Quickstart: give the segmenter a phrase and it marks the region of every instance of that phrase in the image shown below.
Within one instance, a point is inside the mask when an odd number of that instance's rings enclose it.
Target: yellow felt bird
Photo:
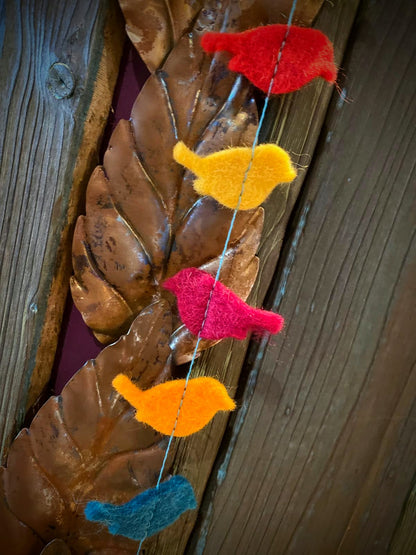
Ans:
[[[179,438],[195,433],[204,427],[218,411],[229,411],[235,409],[235,403],[229,396],[226,389],[222,383],[212,377],[201,377],[189,380],[184,398],[185,379],[173,380],[158,385],[144,391],[140,389],[125,375],[119,374],[112,382],[113,386],[136,410],[136,419],[151,426],[156,430],[166,435],[170,435],[176,425],[174,435]],[[178,410],[183,396],[183,401],[178,415]]]
[[[174,147],[173,154],[175,160],[193,172],[197,177],[193,184],[195,190],[201,195],[209,195],[226,207],[233,209],[237,208],[245,175],[250,163],[252,152],[252,147],[237,147],[231,148],[211,154],[205,157],[201,157],[192,151],[182,142],[178,142]],[[292,165],[288,153],[274,144],[263,144],[255,148],[253,160],[246,179],[239,209],[246,210],[259,206],[279,183],[291,182],[296,176],[296,172]]]

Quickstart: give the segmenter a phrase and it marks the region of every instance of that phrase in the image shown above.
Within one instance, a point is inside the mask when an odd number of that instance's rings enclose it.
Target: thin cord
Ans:
[[[272,90],[284,47],[285,47],[296,8],[297,0],[293,0],[291,9],[287,23],[287,29],[279,50],[276,62],[263,107],[254,139],[251,152],[251,157],[243,178],[241,189],[236,208],[234,210],[225,242],[212,288],[210,292],[201,326],[197,335],[197,339],[188,371],[186,375],[183,393],[181,398],[173,428],[167,446],[156,486],[158,488],[161,481],[178,422],[179,417],[186,393],[189,381],[196,359],[201,337],[207,318],[210,304],[219,278],[231,237],[231,235],[243,196],[247,179],[253,163],[255,153],[255,149],[258,143],[261,130],[264,121]],[[143,541],[147,538],[143,538],[140,542],[137,554],[138,555],[141,549]]]

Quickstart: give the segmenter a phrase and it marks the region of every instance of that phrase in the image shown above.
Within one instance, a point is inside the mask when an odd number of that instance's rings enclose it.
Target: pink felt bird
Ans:
[[[251,307],[244,302],[228,288],[218,281],[213,292],[214,278],[209,274],[196,268],[187,268],[179,272],[174,276],[166,280],[163,285],[167,289],[176,295],[179,313],[183,322],[194,335],[200,334],[202,339],[218,340],[228,337],[232,337],[242,340],[247,336],[248,332],[253,331],[258,333],[267,332],[274,334],[279,332],[283,326],[284,320],[279,314]],[[210,298],[208,310],[207,304]]]
[[[276,24],[260,27],[240,33],[207,33],[202,36],[201,43],[206,52],[227,51],[233,55],[229,63],[229,69],[243,74],[256,86],[265,92],[268,91],[274,72],[279,52],[281,52],[271,92],[275,94],[287,93],[297,90],[311,81],[314,77],[322,77],[331,83],[335,82],[337,74],[337,69],[334,63],[334,57],[333,46],[327,37],[318,30],[291,26],[288,31],[287,25]]]

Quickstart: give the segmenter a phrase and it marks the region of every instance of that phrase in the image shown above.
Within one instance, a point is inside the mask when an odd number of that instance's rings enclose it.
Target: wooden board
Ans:
[[[288,323],[282,335],[253,350],[248,361],[245,389],[239,397],[241,409],[233,418],[205,496],[201,516],[188,552],[200,554],[316,554],[386,553],[415,474],[416,436],[415,432],[416,346],[414,339],[416,304],[416,239],[415,137],[416,107],[414,100],[416,34],[416,5],[410,0],[373,2],[365,0],[361,5],[343,66],[346,77],[341,96],[334,95],[321,138],[284,245],[284,253],[267,303],[285,316]],[[408,535],[412,525],[412,500],[404,517]],[[340,17],[338,30],[346,24]]]
[[[2,286],[0,290],[1,321],[0,334],[0,453],[4,452],[11,437],[21,423],[27,406],[37,398],[48,379],[53,361],[70,271],[70,245],[74,220],[81,205],[80,200],[86,179],[97,161],[96,156],[100,136],[107,119],[124,38],[122,20],[116,2],[112,0],[85,2],[74,0],[59,4],[35,0],[31,2],[20,1],[0,3],[0,80],[1,86],[0,157],[0,275]]]
[[[389,551],[392,555],[413,555],[416,551],[416,488],[414,487],[410,494],[405,506],[404,512],[396,529]]]
[[[332,92],[332,88],[320,81],[317,81],[297,93],[275,102],[268,119],[273,123],[277,117],[279,126],[270,125],[264,133],[290,151],[295,161],[304,165],[310,163]],[[266,219],[260,253],[260,271],[256,285],[250,299],[253,304],[261,304],[272,279],[287,223],[304,179],[306,171],[300,171],[299,177],[290,192],[286,189],[275,192],[265,205]],[[226,415],[219,414],[209,426],[199,433],[177,443],[174,467],[174,473],[181,473],[189,479],[194,487],[198,500],[201,499],[216,456],[227,421]],[[224,382],[231,391],[235,392],[248,343],[225,341],[202,355],[196,367],[194,376],[201,375],[212,375]],[[325,3],[315,26],[327,33],[335,43],[337,62],[341,61],[358,2],[358,1],[338,2],[335,6]],[[182,516],[178,523],[143,544],[146,553],[168,554],[183,553],[196,519],[196,512],[189,512]]]

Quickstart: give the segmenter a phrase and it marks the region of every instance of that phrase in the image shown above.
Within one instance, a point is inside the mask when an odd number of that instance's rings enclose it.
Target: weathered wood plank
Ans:
[[[407,501],[403,515],[395,532],[389,552],[393,555],[413,555],[416,551],[416,488],[413,488]]]
[[[291,152],[295,161],[304,165],[310,162],[320,131],[332,92],[331,87],[318,81],[295,94],[287,96],[274,104],[274,109],[269,114],[269,119],[279,118],[280,125],[277,130],[266,129],[264,134],[272,134],[272,140],[279,138],[279,144]],[[266,218],[260,255],[260,271],[256,286],[251,296],[251,303],[261,305],[274,273],[284,232],[306,172],[300,170],[300,174],[290,194],[288,188],[275,191],[265,206]],[[220,413],[209,426],[199,433],[179,442],[176,446],[174,471],[185,475],[193,485],[198,499],[201,500],[228,418]],[[195,371],[195,375],[212,375],[224,382],[231,391],[235,391],[246,351],[247,343],[225,341],[202,355]],[[327,33],[335,43],[337,62],[341,62],[358,1],[338,2],[334,7],[326,2],[314,26]],[[189,512],[182,516],[178,523],[144,544],[146,553],[169,554],[183,552],[196,519],[196,512]]]
[[[85,179],[96,162],[97,147],[109,110],[124,38],[118,6],[114,0],[86,2],[72,0],[61,5],[42,1],[22,2],[4,2],[1,7],[0,52],[1,111],[0,180],[0,272],[2,286],[0,290],[1,321],[0,336],[0,444],[2,453],[24,416],[31,383],[30,403],[37,397],[48,379],[53,360],[70,270],[70,242]]]
[[[347,81],[341,98],[334,96],[314,164],[308,176],[279,268],[277,283],[267,302],[287,318],[286,331],[267,345],[261,345],[251,366],[241,412],[232,418],[228,445],[208,488],[198,532],[189,551],[208,554],[297,553],[386,553],[415,473],[416,439],[415,435],[416,347],[414,340],[416,297],[416,241],[415,137],[416,107],[414,100],[416,34],[416,6],[411,0],[371,2],[363,1],[344,65]]]

